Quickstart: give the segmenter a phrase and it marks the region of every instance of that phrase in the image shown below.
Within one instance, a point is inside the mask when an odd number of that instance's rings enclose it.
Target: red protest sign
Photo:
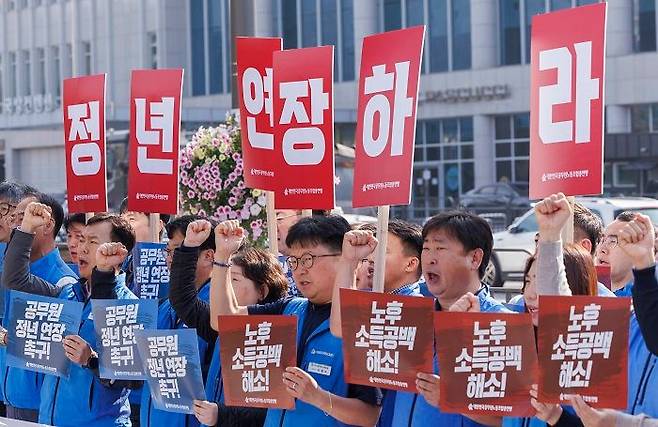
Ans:
[[[416,392],[415,381],[417,372],[433,372],[432,362],[433,356],[433,332],[426,326],[431,324],[433,313],[433,300],[424,298],[394,295],[344,289],[340,289],[343,348],[346,382],[353,384],[360,384],[389,389]]]
[[[128,183],[128,210],[140,212],[178,214],[179,148],[181,100],[183,69],[171,70],[133,70],[131,77],[129,156],[130,160]]]
[[[277,316],[255,315],[253,316],[219,316],[220,359],[224,388],[224,403],[229,406],[239,406],[294,409],[294,399],[286,390],[282,375],[287,367],[296,366],[296,352],[297,318],[293,316]]]
[[[411,199],[411,184],[420,68],[425,30],[424,25],[370,36],[364,37],[359,82],[359,93],[356,136],[356,157],[354,170],[353,207],[409,204]]]
[[[604,264],[599,264],[595,266],[596,270],[597,277],[597,281],[605,285],[608,289],[612,289],[611,274],[611,269],[610,265]]]
[[[273,78],[273,52],[282,50],[282,38],[258,38],[236,37],[236,46],[238,94],[240,106],[240,121],[245,183],[248,187],[274,191],[275,187],[274,122],[272,90]]]
[[[560,191],[570,195],[600,194],[603,190],[604,80],[606,8],[608,3],[602,3],[533,16],[532,21],[530,125],[530,198],[539,199]]]
[[[579,394],[593,407],[623,409],[627,407],[627,375],[630,304],[630,298],[615,298],[582,296],[572,297],[541,296],[539,308],[538,355],[541,368],[539,375],[539,401],[550,403],[568,403],[564,395]]]
[[[107,212],[105,145],[105,74],[65,79],[63,86],[63,109],[67,181],[67,193],[68,211],[73,212]]]
[[[535,348],[534,330],[530,315],[526,314],[437,312],[435,316],[434,325],[441,380],[440,408],[445,413],[468,413],[488,415],[521,416],[531,416],[534,412],[529,400],[529,391],[537,376],[537,360]]]
[[[334,178],[335,168],[333,144],[333,45],[273,52],[275,131],[277,166],[275,207],[285,209],[332,209],[335,204]]]

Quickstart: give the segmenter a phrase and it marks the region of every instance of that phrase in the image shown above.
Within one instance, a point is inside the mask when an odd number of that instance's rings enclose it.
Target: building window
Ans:
[[[513,182],[518,183],[528,183],[529,179],[529,113],[522,113],[510,115],[501,115],[495,117],[495,158],[496,180]]]
[[[633,12],[634,34],[634,48],[636,52],[656,51],[656,0],[633,0]]]
[[[65,46],[66,52],[66,59],[64,73],[65,78],[72,77],[73,75],[73,53],[72,44],[68,42]],[[78,74],[79,70],[76,70],[76,74]]]
[[[22,79],[22,83],[21,94],[26,96],[31,94],[31,65],[30,50],[22,50],[21,53],[21,60],[23,68]]]
[[[16,6],[16,0],[6,0],[5,3],[5,11],[7,12],[15,10]]]
[[[27,7],[27,0],[17,0],[17,5],[19,10],[28,8]]]
[[[4,99],[3,92],[3,87],[4,83],[3,78],[4,75],[3,70],[3,62],[4,58],[0,53],[0,114],[4,113],[3,112]]]
[[[36,71],[35,81],[36,85],[35,89],[35,93],[41,94],[45,94],[45,89],[46,69],[45,48],[37,48],[35,51],[36,56],[35,61]]]
[[[81,42],[82,52],[82,66],[81,75],[92,75],[92,55],[91,42]]]
[[[355,79],[355,52],[353,0],[278,0],[277,15],[279,32],[283,39],[284,50],[299,47],[313,47],[323,45],[335,45],[334,81],[350,81]]]
[[[52,68],[52,72],[50,73],[53,79],[53,83],[52,87],[54,90],[54,94],[58,97],[61,93],[61,67],[60,50],[58,46],[51,46]]]
[[[229,20],[227,0],[191,0],[190,7],[192,90],[192,96],[231,92],[231,58],[229,46],[230,32],[228,24]],[[157,43],[151,46],[151,53],[155,52],[157,57]]]
[[[422,64],[424,74],[428,73],[467,69],[471,68],[470,0],[381,0],[382,17],[381,28],[387,31],[424,24],[428,26],[429,37],[424,50],[425,57]]]
[[[9,83],[7,97],[16,97],[18,94],[18,89],[17,80],[18,76],[17,69],[17,60],[15,52],[8,52],[8,81]]]
[[[526,64],[530,62],[531,32],[532,17],[538,14],[589,4],[598,3],[600,0],[499,0],[499,15],[500,65]]]
[[[633,105],[630,110],[631,114],[631,128],[633,133],[653,133],[658,132],[658,103],[654,104]]]

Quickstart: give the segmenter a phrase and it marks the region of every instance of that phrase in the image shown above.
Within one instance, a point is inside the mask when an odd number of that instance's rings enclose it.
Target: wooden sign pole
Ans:
[[[384,206],[379,206],[378,209],[377,236],[378,242],[375,254],[375,261],[373,283],[373,291],[375,292],[384,293],[384,288],[385,274],[386,254],[390,206],[386,205]]]
[[[277,223],[274,199],[275,196],[273,191],[266,191],[266,205],[267,223],[267,227],[269,243],[269,250],[273,255],[278,256],[279,252],[278,247]]]

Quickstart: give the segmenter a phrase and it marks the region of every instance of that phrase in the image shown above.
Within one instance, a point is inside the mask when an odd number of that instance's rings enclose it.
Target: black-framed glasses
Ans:
[[[367,258],[363,258],[365,259],[361,259],[361,264],[365,265],[374,266],[375,262],[374,261]]]
[[[295,271],[301,263],[304,268],[309,269],[312,267],[316,258],[322,258],[327,257],[340,256],[340,253],[333,254],[317,255],[313,255],[309,253],[304,253],[301,257],[289,256],[286,259],[286,261],[291,270],[291,271]]]
[[[600,245],[605,245],[609,247],[611,249],[617,246],[619,242],[618,237],[619,236],[614,235],[611,235],[604,237],[601,241]]]
[[[7,215],[11,210],[16,208],[17,205],[14,205],[7,202],[0,202],[0,216],[3,217]]]

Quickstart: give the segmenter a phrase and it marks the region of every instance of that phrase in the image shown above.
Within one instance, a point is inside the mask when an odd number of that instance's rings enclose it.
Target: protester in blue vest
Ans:
[[[436,298],[436,310],[447,310],[462,297],[469,293],[478,301],[480,308],[483,312],[506,312],[504,306],[490,295],[488,287],[481,281],[490,258],[493,244],[493,238],[490,226],[485,220],[475,215],[459,211],[452,211],[439,214],[428,220],[424,226],[422,234],[424,241],[421,262],[423,275],[429,289]],[[435,373],[417,373],[416,386],[421,393],[397,392],[392,426],[423,426],[431,424],[445,426],[475,426],[480,424],[462,415],[442,413],[438,407],[440,392],[440,382],[438,362],[435,355],[434,361]]]
[[[618,235],[625,225],[633,220],[636,214],[630,211],[626,211],[619,214],[614,221],[607,226],[597,252],[597,260],[601,264],[610,266],[610,276],[612,284],[612,291],[618,296],[631,296],[631,291],[633,282],[632,265],[632,261],[628,255],[618,247]]]
[[[423,246],[422,230],[419,226],[397,219],[389,220],[385,265],[384,292],[397,295],[412,296],[422,296],[418,282],[421,275],[421,254]],[[342,337],[341,328],[339,287],[356,288],[355,278],[360,264],[368,264],[368,269],[374,269],[374,251],[378,242],[374,236],[376,229],[375,225],[367,224],[362,226],[357,230],[348,232],[345,236],[337,274],[332,303],[331,324],[331,333],[337,337]],[[394,390],[385,390],[382,411],[377,425],[381,427],[392,425],[396,394]],[[361,284],[360,289],[366,288]]]
[[[299,289],[305,298],[289,298],[269,304],[252,306],[238,305],[230,279],[230,258],[241,246],[245,233],[237,221],[226,221],[216,227],[215,234],[217,247],[212,277],[211,324],[216,331],[218,315],[281,314],[298,316],[297,357],[298,366],[286,368],[283,379],[288,393],[296,399],[295,410],[291,411],[274,409],[268,409],[265,426],[301,426],[374,425],[379,417],[381,400],[381,393],[378,389],[345,383],[341,340],[331,335],[329,322],[332,296],[344,235],[351,229],[345,218],[337,216],[314,216],[300,220],[290,228],[285,243],[289,250],[288,261]]]
[[[33,201],[46,205],[51,213],[49,222],[35,230],[31,248],[29,269],[30,273],[58,286],[77,282],[77,276],[63,261],[55,242],[55,238],[60,230],[64,217],[63,208],[55,199],[48,195],[40,193],[28,193],[17,205],[11,217],[13,227],[18,227],[21,223],[26,209]],[[7,406],[7,415],[10,418],[34,422],[38,421],[39,399],[40,391],[45,375],[16,367],[3,367],[0,380],[5,388],[5,395],[4,399]],[[5,300],[5,312],[7,312],[9,299]]]
[[[183,321],[190,327],[196,328],[198,336],[208,342],[215,342],[214,352],[206,381],[206,401],[195,401],[195,415],[202,424],[209,426],[245,426],[261,427],[265,418],[266,410],[259,408],[228,407],[223,404],[223,388],[219,352],[219,341],[217,332],[210,327],[210,304],[199,297],[195,285],[198,280],[197,274],[200,255],[210,239],[214,243],[215,238],[210,222],[189,215],[186,229],[178,225],[178,219],[167,225],[167,231],[169,236],[168,251],[173,251],[173,257],[168,257],[171,271],[170,298],[172,305]],[[287,294],[288,282],[275,257],[261,249],[249,248],[240,251],[231,257],[231,279],[239,305],[264,304],[278,301]]]
[[[116,214],[97,214],[88,220],[80,243],[79,262],[81,279],[73,284],[53,284],[29,273],[30,250],[35,233],[51,221],[50,209],[45,205],[32,202],[27,208],[20,226],[14,233],[6,251],[6,263],[2,278],[5,285],[10,289],[41,295],[82,302],[84,306],[79,334],[66,337],[63,344],[67,355],[73,362],[68,379],[49,375],[45,377],[42,387],[39,414],[39,423],[62,426],[130,426],[129,383],[124,381],[111,381],[101,380],[98,375],[98,359],[94,351],[96,341],[90,302],[91,298],[106,299],[132,299],[137,298],[124,286],[124,276],[119,274],[119,266],[135,243],[132,226]]]
[[[64,221],[63,225],[66,232],[67,238],[66,242],[71,262],[67,264],[77,275],[79,271],[78,262],[78,252],[83,230],[86,224],[86,214],[82,213],[74,213],[68,215]]]

